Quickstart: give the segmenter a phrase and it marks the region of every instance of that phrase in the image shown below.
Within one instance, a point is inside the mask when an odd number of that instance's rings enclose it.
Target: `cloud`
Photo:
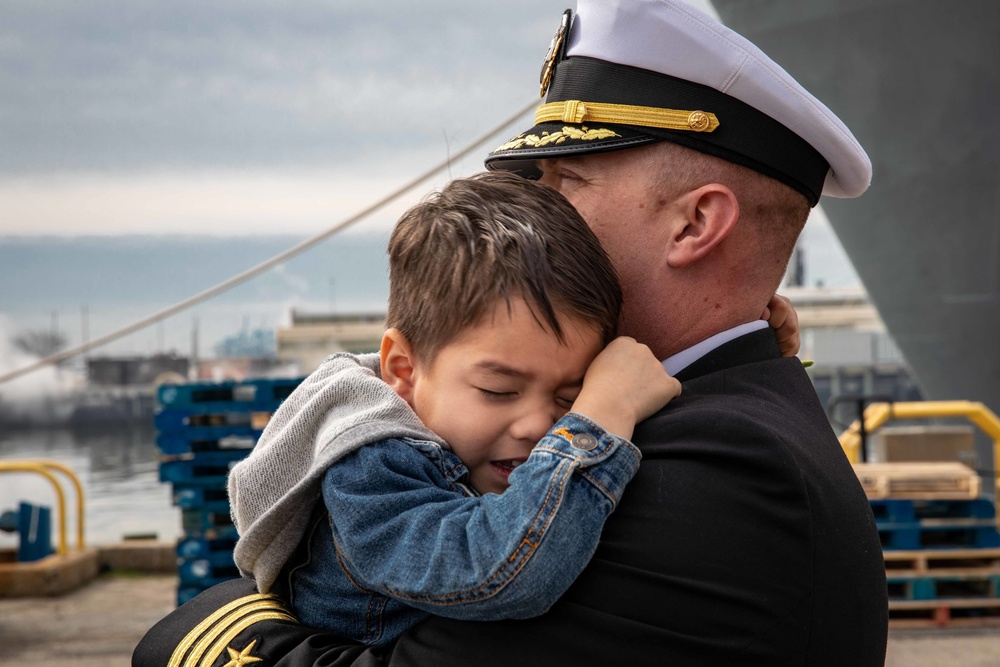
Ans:
[[[565,0],[514,0],[503,3],[433,2],[299,2],[295,3],[93,0],[87,3],[15,1],[6,3],[0,33],[0,118],[0,171],[19,173],[58,170],[118,170],[296,164],[329,165],[349,160],[365,165],[374,150],[380,162],[387,157],[381,147],[404,150],[439,142],[442,129],[464,128],[469,134],[494,123],[529,99],[538,65]]]
[[[291,4],[258,0],[87,0],[4,0],[0,30],[0,234],[239,233],[314,232],[363,207],[470,141],[533,99],[543,55],[568,0],[506,0],[502,3],[459,0],[356,2],[348,0],[301,0]],[[485,148],[444,175],[457,176],[481,170]],[[400,206],[379,224],[394,220]]]
[[[83,174],[0,179],[0,234],[167,234],[316,234],[356,214],[389,193],[425,167],[410,160],[411,171],[405,174],[398,168],[370,174],[355,173],[349,168],[338,170],[271,170],[202,172],[114,174]],[[357,229],[387,228],[431,186],[427,184],[358,224]],[[444,148],[435,159],[444,158]]]

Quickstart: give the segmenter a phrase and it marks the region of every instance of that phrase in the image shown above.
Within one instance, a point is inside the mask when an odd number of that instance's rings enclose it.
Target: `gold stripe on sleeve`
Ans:
[[[184,667],[198,663],[195,657],[187,655],[193,651],[200,656],[211,642],[228,627],[242,618],[259,610],[268,609],[288,615],[291,620],[295,620],[282,605],[278,596],[270,594],[255,594],[239,598],[225,605],[208,616],[186,635],[174,650],[168,663],[168,667]]]

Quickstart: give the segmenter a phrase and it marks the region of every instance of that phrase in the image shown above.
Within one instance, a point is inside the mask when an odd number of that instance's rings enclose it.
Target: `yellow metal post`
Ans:
[[[82,551],[85,546],[85,525],[84,496],[83,487],[78,477],[71,468],[60,462],[47,459],[40,459],[35,462],[63,473],[75,488],[77,503],[77,548]]]
[[[993,466],[995,478],[994,485],[1000,478],[1000,418],[982,403],[966,401],[927,401],[923,402],[873,403],[865,410],[863,416],[865,429],[869,434],[891,419],[913,419],[955,417],[964,417],[984,431],[994,442],[994,457]],[[839,436],[840,443],[851,463],[858,463],[860,459],[861,437],[861,423],[857,420]]]
[[[55,470],[65,475],[75,487],[77,502],[77,548],[82,551],[85,545],[84,534],[84,498],[83,487],[75,473],[68,466],[53,460],[39,459],[41,460],[0,460],[0,472],[30,472],[40,475],[48,480],[52,485],[55,491],[57,502],[59,520],[58,525],[58,554],[63,555],[68,553],[66,524],[67,518],[65,496],[63,489],[58,479],[51,471]]]
[[[36,463],[26,462],[20,462],[0,461],[0,472],[31,472],[41,475],[50,481],[56,493],[59,514],[58,531],[58,553],[65,556],[68,552],[66,541],[66,514],[64,493],[57,478],[43,466]]]

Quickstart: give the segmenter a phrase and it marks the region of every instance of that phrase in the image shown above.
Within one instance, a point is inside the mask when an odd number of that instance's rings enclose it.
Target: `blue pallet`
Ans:
[[[167,407],[184,407],[209,402],[226,403],[233,402],[236,395],[235,388],[237,384],[234,380],[216,383],[210,382],[197,382],[182,384],[172,384],[168,383],[161,385],[157,388],[157,401],[160,406]]]
[[[161,464],[178,462],[203,463],[207,465],[214,465],[218,464],[231,465],[244,459],[248,454],[250,450],[240,449],[219,449],[221,450],[204,451],[189,455],[183,455],[175,457],[169,457],[165,456],[161,458]]]
[[[225,488],[229,467],[227,463],[205,463],[189,461],[173,461],[161,463],[159,470],[159,482],[179,483],[191,486],[199,485]]]
[[[189,486],[182,484],[174,484],[172,498],[173,505],[183,509],[190,509],[213,512],[228,512],[230,507],[226,487]]]
[[[157,397],[159,404],[164,407],[185,407],[208,403],[223,403],[250,404],[273,411],[305,378],[294,379],[265,379],[247,380],[240,382],[169,384],[162,385],[158,388]]]
[[[196,530],[185,530],[183,539],[188,540],[196,539],[215,540],[230,540],[234,542],[240,537],[235,526],[231,524],[214,523],[207,528],[200,528]],[[218,515],[223,513],[210,513]]]
[[[213,576],[220,576],[220,571],[225,570],[227,573],[235,568],[234,555],[232,550],[213,551],[203,556],[193,557],[178,556],[177,562],[179,571],[184,571],[186,580],[191,581]]]
[[[294,390],[305,378],[300,376],[299,378],[277,379],[264,379],[244,381],[243,386],[249,385],[253,385],[255,389],[255,395],[253,401],[259,405],[273,404],[278,405],[294,391]]]
[[[181,538],[177,543],[176,552],[178,557],[189,559],[208,558],[220,553],[227,553],[231,556],[237,541],[235,536],[220,538],[190,537]]]
[[[211,559],[178,559],[178,577],[181,585],[214,585],[208,582],[216,582],[239,578],[240,574],[232,559],[231,552],[228,556],[228,562],[221,558],[215,559],[220,562],[215,562]]]
[[[249,426],[230,426],[228,427],[190,427],[180,431],[161,431],[161,436],[164,441],[211,442],[231,441],[235,439],[251,440],[256,441],[263,431],[259,429],[254,429]],[[243,443],[239,448],[246,449],[248,443]],[[226,449],[225,445],[216,448],[216,450]]]
[[[219,538],[236,536],[236,530],[229,513],[224,511],[189,509],[182,509],[182,527],[185,534],[189,537],[202,537]]]
[[[203,434],[200,429],[192,429],[190,433],[162,433],[157,436],[156,441],[157,446],[164,455],[175,456],[223,451],[241,451],[246,455],[256,444],[262,432],[249,429],[233,429],[233,432],[220,436],[216,434]]]
[[[963,524],[956,519],[954,523],[949,524],[901,523],[881,523],[877,527],[883,550],[914,550],[970,548],[993,548],[1000,547],[1000,536],[995,525],[986,520],[968,520]]]
[[[987,599],[993,599],[1000,596],[1000,576],[988,575],[957,574],[929,577],[887,577],[889,600]]]
[[[970,500],[917,500],[895,499],[871,499],[870,503],[877,524],[915,522],[927,519],[939,520],[946,519],[995,519],[996,512],[994,503],[988,497]]]
[[[250,428],[256,411],[250,410],[248,405],[245,409],[233,409],[235,404],[222,404],[209,411],[199,411],[188,409],[169,408],[158,411],[154,416],[154,425],[157,431],[162,433],[185,432],[190,429],[198,427],[207,428]]]
[[[169,482],[185,486],[200,486],[225,487],[226,482],[229,471],[235,463],[245,458],[247,451],[220,451],[201,453],[190,459],[163,461],[159,467],[159,482]]]

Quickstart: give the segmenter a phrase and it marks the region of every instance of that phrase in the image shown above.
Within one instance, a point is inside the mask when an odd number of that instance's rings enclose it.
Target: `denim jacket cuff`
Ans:
[[[617,505],[627,484],[638,470],[641,454],[638,448],[628,440],[609,433],[598,424],[581,414],[570,412],[556,423],[536,449],[547,451],[552,454],[571,459],[576,473],[585,478],[607,496],[613,504]]]

